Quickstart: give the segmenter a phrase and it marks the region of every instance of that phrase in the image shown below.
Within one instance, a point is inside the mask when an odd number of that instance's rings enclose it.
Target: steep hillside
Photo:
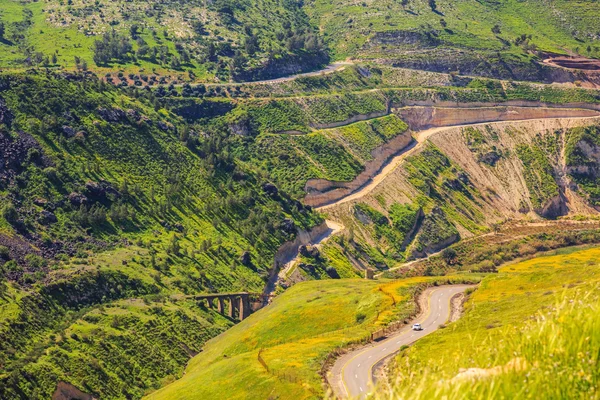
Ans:
[[[494,223],[509,219],[538,218],[554,218],[564,215],[595,214],[595,190],[597,146],[592,138],[597,135],[598,118],[579,119],[552,119],[516,122],[502,122],[451,128],[436,128],[418,133],[422,138],[421,143],[403,159],[395,170],[384,177],[382,181],[365,195],[325,209],[332,219],[341,221],[351,232],[350,246],[346,243],[346,251],[366,265],[377,267],[391,266],[399,260],[414,258],[433,253],[460,239],[484,232]]]
[[[510,0],[503,1],[447,0],[379,0],[359,2],[340,0],[332,2],[325,0],[312,0],[304,6],[313,23],[322,30],[335,58],[379,59],[389,60],[397,65],[420,69],[443,71],[458,71],[468,74],[532,80],[555,79],[560,71],[555,71],[533,62],[542,60],[535,54],[538,50],[563,54],[572,52],[591,57],[599,57],[599,37],[600,25],[592,16],[597,14],[598,6],[595,0],[580,1]]]
[[[200,350],[203,343],[232,324],[231,320],[181,297],[186,294],[240,291],[262,292],[278,246],[321,221],[318,216],[269,183],[236,164],[231,156],[228,128],[217,124],[202,127],[189,125],[165,109],[153,106],[153,97],[133,97],[95,79],[79,75],[29,74],[0,74],[0,194],[0,319],[0,398],[48,399],[61,380],[102,398],[134,398],[181,373],[186,360]]]

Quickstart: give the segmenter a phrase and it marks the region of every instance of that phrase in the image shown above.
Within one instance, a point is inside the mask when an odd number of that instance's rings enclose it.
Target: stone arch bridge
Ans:
[[[196,300],[200,303],[205,303],[208,308],[215,309],[220,313],[234,319],[243,320],[248,317],[251,313],[256,311],[268,304],[272,296],[259,293],[254,293],[243,292],[239,293],[226,293],[199,295],[189,296],[189,298]]]

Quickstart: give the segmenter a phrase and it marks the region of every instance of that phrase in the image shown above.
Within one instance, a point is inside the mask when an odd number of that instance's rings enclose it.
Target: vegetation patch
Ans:
[[[401,353],[397,360],[394,395],[400,397],[428,398],[441,395],[451,399],[463,398],[465,391],[475,397],[503,396],[514,397],[518,391],[527,391],[550,398],[594,395],[598,371],[595,366],[598,361],[600,322],[598,315],[599,300],[597,291],[600,274],[598,267],[600,251],[596,248],[584,250],[562,250],[551,256],[541,257],[502,267],[497,275],[486,277],[475,291],[470,294],[461,319],[442,330],[433,333]]]

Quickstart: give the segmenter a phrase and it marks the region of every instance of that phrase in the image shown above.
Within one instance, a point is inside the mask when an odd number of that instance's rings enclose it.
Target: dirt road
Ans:
[[[402,346],[409,345],[438,329],[440,325],[448,321],[452,312],[450,301],[454,295],[461,293],[474,285],[453,285],[439,287],[426,291],[423,295],[428,297],[428,308],[409,325],[405,328],[385,339],[368,345],[362,348],[346,354],[338,359],[332,369],[333,380],[332,385],[338,398],[351,398],[364,399],[373,388],[373,367],[382,360],[398,352]],[[412,323],[420,323],[424,328],[420,331],[414,331],[411,327]]]
[[[341,204],[362,198],[368,194],[386,179],[401,163],[404,159],[413,154],[424,144],[429,137],[441,131],[452,128],[473,127],[489,125],[507,122],[505,121],[496,121],[490,122],[439,127],[429,129],[418,132],[413,136],[415,140],[414,144],[406,150],[392,158],[369,182],[353,193],[333,203],[316,208],[319,211],[325,211]],[[577,119],[600,118],[600,117],[567,117],[565,118],[548,118],[557,120],[570,119],[568,120]],[[525,120],[511,120],[510,123],[518,123],[532,120],[523,119]]]

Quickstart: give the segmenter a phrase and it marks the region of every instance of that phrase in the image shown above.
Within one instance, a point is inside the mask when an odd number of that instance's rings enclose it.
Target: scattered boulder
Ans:
[[[106,199],[115,200],[121,197],[121,194],[115,189],[111,183],[104,181],[96,182],[92,181],[88,181],[85,185],[85,193],[87,197],[93,200],[102,200]]]
[[[73,193],[69,194],[68,199],[71,204],[75,206],[79,206],[83,204],[87,204],[88,200],[88,198],[84,195],[80,193],[75,192],[71,192]]]
[[[240,257],[240,263],[243,265],[248,267],[252,265],[251,253],[248,251],[244,251]]]
[[[330,278],[335,279],[340,279],[339,273],[337,271],[333,266],[328,266],[325,271]]]
[[[136,110],[132,109],[128,109],[126,112],[126,115],[130,118],[136,121],[138,121],[142,118],[141,117],[140,113]]]
[[[265,193],[271,197],[274,198],[278,196],[278,189],[274,184],[270,183],[267,183],[263,184],[262,188]]]
[[[158,128],[164,131],[169,131],[174,130],[174,126],[171,124],[163,121],[159,121],[157,124]]]
[[[39,221],[41,224],[46,225],[52,224],[58,222],[57,218],[55,214],[51,212],[46,210],[42,210],[39,217]]]
[[[320,257],[320,253],[318,248],[316,246],[306,245],[300,245],[298,249],[299,252],[302,256],[317,259]]]
[[[110,122],[118,122],[123,120],[126,119],[126,112],[119,108],[111,108],[109,109],[101,107],[99,108],[98,109],[98,113],[105,121]]]
[[[479,157],[479,162],[492,166],[496,166],[495,165],[501,157],[495,150],[493,150],[484,154]]]
[[[66,125],[62,126],[62,131],[65,136],[69,138],[75,137],[76,133],[75,129],[70,126]]]
[[[359,207],[354,207],[354,213],[356,218],[363,224],[368,225],[373,223],[367,214],[362,211]]]
[[[282,221],[280,225],[280,229],[286,233],[290,234],[294,234],[297,233],[297,229],[295,223],[292,219],[287,218]]]

